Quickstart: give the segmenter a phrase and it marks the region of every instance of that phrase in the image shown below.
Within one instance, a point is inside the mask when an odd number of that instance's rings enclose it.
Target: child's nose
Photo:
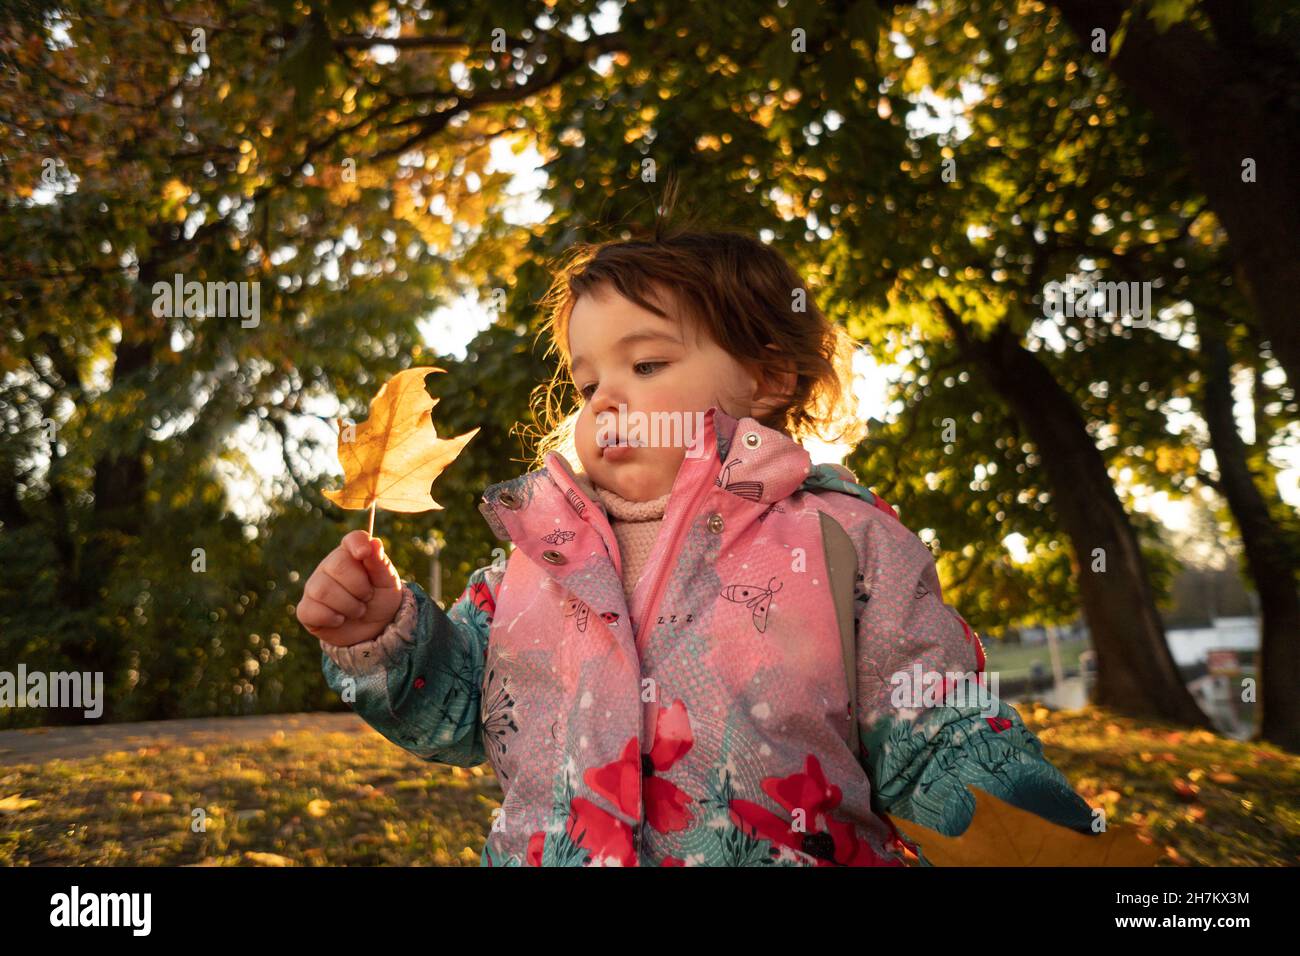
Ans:
[[[617,416],[620,407],[626,407],[626,401],[620,390],[615,386],[601,383],[589,403],[599,422],[602,416]]]

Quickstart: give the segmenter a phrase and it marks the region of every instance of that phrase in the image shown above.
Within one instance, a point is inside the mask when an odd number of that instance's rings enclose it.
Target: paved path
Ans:
[[[202,746],[268,738],[280,730],[286,734],[305,732],[373,732],[360,718],[351,712],[341,713],[308,712],[304,713],[217,718],[207,718],[24,729],[0,731],[0,765],[39,763],[54,759],[74,759],[99,755],[108,752],[163,745]]]

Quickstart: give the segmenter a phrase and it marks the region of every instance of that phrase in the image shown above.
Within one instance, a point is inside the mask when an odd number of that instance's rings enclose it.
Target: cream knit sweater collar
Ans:
[[[649,501],[639,502],[626,499],[609,489],[594,485],[585,473],[579,473],[574,476],[591,499],[604,507],[612,529],[619,544],[623,576],[622,584],[629,604],[655,545],[670,494]]]

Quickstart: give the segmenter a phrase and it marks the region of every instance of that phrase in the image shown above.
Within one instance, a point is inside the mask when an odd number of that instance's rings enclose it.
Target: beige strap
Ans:
[[[821,510],[820,516],[825,557],[839,628],[852,724],[850,747],[856,758],[860,753],[860,734],[857,724],[856,620],[854,610],[854,585],[857,574],[857,555],[852,540],[839,522],[826,512]]]

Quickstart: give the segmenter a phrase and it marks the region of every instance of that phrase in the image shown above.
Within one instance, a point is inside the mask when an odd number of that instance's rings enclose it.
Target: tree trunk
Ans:
[[[1240,437],[1233,414],[1229,352],[1225,342],[1214,333],[1201,328],[1202,351],[1206,376],[1203,397],[1203,409],[1220,474],[1216,487],[1228,503],[1240,531],[1247,564],[1260,601],[1261,615],[1260,695],[1262,722],[1258,736],[1294,752],[1300,752],[1300,613],[1300,592],[1296,563],[1287,539],[1269,512],[1267,503],[1248,468],[1246,446]]]
[[[71,609],[83,611],[104,603],[103,583],[111,580],[124,547],[137,547],[138,533],[147,521],[145,503],[148,477],[145,461],[145,440],[142,436],[130,449],[110,448],[96,459],[92,484],[94,499],[83,552],[76,564],[78,571],[73,585],[61,588],[61,600]],[[112,722],[118,709],[111,689],[119,688],[127,664],[126,649],[112,630],[87,627],[61,642],[60,649],[71,667],[79,671],[103,673],[105,690],[104,713],[95,723]],[[161,327],[149,311],[149,297],[156,273],[153,263],[145,260],[141,266],[134,302],[136,314],[123,323],[122,339],[117,348],[112,375],[113,387],[118,387],[151,365]],[[84,723],[81,711],[57,711],[50,713],[48,723]],[[110,613],[121,609],[105,608]],[[63,500],[56,496],[56,506]]]
[[[93,484],[96,525],[130,533],[139,528],[146,487],[146,478],[142,444],[128,450],[108,449],[96,462]],[[116,353],[113,375],[115,385],[149,366],[153,355],[152,343],[135,341],[127,342],[125,331]]]
[[[1254,32],[1249,5],[1219,0],[1201,0],[1215,35],[1213,42],[1187,22],[1175,23],[1162,34],[1133,0],[1054,0],[1085,50],[1091,50],[1094,29],[1104,29],[1109,51],[1124,11],[1135,6],[1118,53],[1109,61],[1116,74],[1181,143],[1190,168],[1228,234],[1259,325],[1293,388],[1300,390],[1300,325],[1294,318],[1300,294],[1300,186],[1294,172],[1300,168],[1300,119],[1295,52]],[[1256,182],[1243,182],[1243,161],[1254,159]]]
[[[17,483],[13,473],[13,463],[5,462],[0,474],[0,522],[6,531],[13,531],[27,526],[30,522],[18,496]]]
[[[1172,658],[1157,610],[1136,536],[1106,470],[1104,459],[1087,431],[1076,404],[1032,353],[1023,348],[1009,328],[1003,324],[986,340],[974,339],[946,303],[936,303],[962,348],[1023,423],[1036,448],[1052,490],[1052,504],[1071,543],[1083,610],[1098,659],[1098,678],[1093,703],[1123,712],[1213,729],[1187,688]]]

